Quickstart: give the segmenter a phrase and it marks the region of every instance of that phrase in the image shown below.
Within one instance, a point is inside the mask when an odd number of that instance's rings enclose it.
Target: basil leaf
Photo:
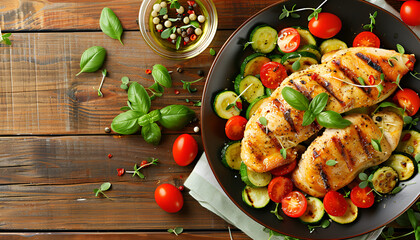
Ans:
[[[337,128],[341,129],[351,125],[351,122],[349,120],[343,119],[341,115],[339,113],[332,111],[324,111],[326,112],[322,112],[316,116],[316,118],[319,124],[324,127],[329,128]]]
[[[2,35],[2,38],[6,38],[10,37],[12,33],[6,33]]]
[[[281,150],[280,148],[280,152],[284,160],[285,159],[287,158],[287,154],[286,149],[282,148]]]
[[[124,43],[121,41],[121,37],[123,30],[123,28],[121,23],[119,19],[115,14],[110,8],[105,7],[102,11],[100,19],[100,27],[103,32],[111,38],[119,40],[122,45]]]
[[[84,52],[81,57],[80,63],[80,67],[81,71],[77,74],[75,75],[77,76],[83,72],[94,72],[98,70],[98,69],[102,67],[106,55],[106,51],[103,47],[99,46],[93,46],[84,51]]]
[[[163,31],[162,30],[161,37],[163,39],[168,39],[172,33],[172,30],[176,27],[171,27],[173,28],[168,28]]]
[[[152,75],[155,81],[164,87],[169,88],[172,86],[172,80],[170,75],[168,71],[164,66],[159,64],[155,64],[153,67],[152,71]]]
[[[327,104],[329,96],[327,93],[323,92],[314,97],[314,98],[309,105],[308,110],[308,111],[312,111],[313,115],[317,115],[323,111]]]
[[[373,114],[375,114],[380,108],[391,107],[392,107],[398,110],[399,112],[400,110],[401,115],[404,115],[404,109],[399,107],[393,103],[391,102],[383,102],[374,110]]]
[[[178,36],[176,42],[176,50],[179,50],[182,38],[180,37],[182,36]]]
[[[161,131],[159,127],[156,123],[152,123],[142,127],[141,132],[141,134],[145,141],[154,145],[158,145],[161,139]]]
[[[403,46],[399,44],[395,45],[397,46],[397,49],[400,54],[404,54],[405,52],[405,50]]]
[[[159,110],[154,110],[147,114],[142,116],[138,119],[138,124],[141,126],[145,126],[149,124],[153,123],[160,120],[161,119],[161,115]]]
[[[308,110],[309,105],[309,101],[303,94],[296,90],[290,87],[284,87],[282,90],[282,95],[283,97],[289,105],[298,110],[300,110],[304,111]]]
[[[151,101],[147,93],[147,92],[143,86],[136,82],[132,82],[129,87],[128,92],[128,99],[131,104],[131,108],[136,111],[138,111],[143,114],[142,115],[147,113],[150,109],[151,105]]]
[[[309,125],[315,120],[316,116],[312,111],[308,110],[309,111],[305,111],[303,116],[302,125],[303,126],[307,126]]]
[[[371,139],[371,143],[373,147],[376,151],[382,152],[381,145],[380,146],[380,141],[376,139]]]
[[[140,127],[137,123],[138,118],[142,115],[140,112],[129,110],[129,111],[121,113],[114,118],[111,124],[111,126],[112,130],[120,134],[129,135],[127,134],[132,134],[138,131]]]
[[[186,126],[195,116],[195,112],[186,106],[182,105],[170,105],[160,110],[161,115],[161,119],[159,121],[162,126],[168,129],[175,130],[179,130]]]
[[[126,106],[122,107],[119,109],[122,111],[132,110],[130,107]]]

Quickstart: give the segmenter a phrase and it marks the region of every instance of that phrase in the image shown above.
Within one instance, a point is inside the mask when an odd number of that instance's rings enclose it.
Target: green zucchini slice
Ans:
[[[414,158],[409,155],[405,153],[395,153],[391,155],[391,157],[383,164],[390,167],[391,167],[398,173],[398,177],[399,181],[404,181],[409,179],[416,173],[417,169],[417,164],[414,159]]]
[[[254,76],[248,75],[242,79],[238,79],[238,77],[235,81],[235,90],[237,90],[237,94],[239,95],[242,93],[241,97],[247,101],[247,102],[252,103],[256,99],[259,97],[263,96],[265,93],[265,89],[262,83],[259,79]]]
[[[277,35],[278,35],[277,31],[273,28],[267,25],[262,25],[255,27],[251,33],[250,38],[251,45],[254,50],[254,51],[262,53],[269,53],[275,49],[277,41]]]
[[[314,37],[310,32],[309,30],[301,28],[302,27],[295,27],[295,28],[298,32],[301,38],[300,41],[300,45],[302,46],[310,44],[316,46],[316,41]]]
[[[222,150],[222,163],[227,167],[234,170],[240,170],[241,165],[242,161],[240,154],[241,152],[241,142],[239,141],[234,141],[227,143],[223,149]]]
[[[310,44],[307,44],[307,45],[300,46],[297,50],[299,52],[308,52],[313,53],[316,57],[319,62],[321,58],[321,54],[318,47],[314,45]]]
[[[348,224],[356,220],[356,219],[358,215],[358,209],[356,205],[348,198],[346,198],[347,204],[348,202],[348,207],[346,213],[342,216],[335,216],[329,215],[330,218],[334,221],[340,224]]]
[[[418,131],[414,130],[402,130],[400,141],[395,151],[407,153],[413,157],[420,153],[420,134]]]
[[[259,107],[263,102],[265,98],[269,97],[265,95],[263,96],[261,96],[254,100],[247,109],[246,114],[246,118],[249,120],[252,115],[256,112]]]
[[[250,75],[254,76],[260,74],[261,67],[266,63],[271,61],[269,58],[265,57],[265,55],[261,53],[255,53],[245,58],[241,66],[241,75],[244,77]]]
[[[329,39],[324,41],[323,41],[320,46],[320,50],[322,55],[323,55],[329,52],[348,48],[346,43],[340,40],[336,39]]]
[[[214,100],[213,105],[214,110],[216,114],[220,117],[224,119],[229,119],[230,117],[239,115],[241,111],[238,108],[232,107],[228,109],[228,105],[232,103],[238,102],[242,103],[242,101],[239,97],[237,100],[238,95],[235,92],[226,90],[217,94]]]
[[[242,192],[242,198],[245,203],[249,206],[255,208],[262,208],[266,206],[267,206],[270,201],[269,195],[268,194],[268,190],[266,187],[258,188],[254,188],[249,186],[245,186],[244,190]]]
[[[378,192],[383,194],[387,194],[391,192],[394,189],[398,182],[398,173],[391,167],[387,166],[383,166],[376,170],[373,175],[372,182],[374,189]]]
[[[272,177],[271,173],[267,172],[262,173],[258,173],[250,169],[242,162],[240,169],[240,173],[242,181],[247,185],[253,187],[257,188],[260,187],[264,187],[268,185],[272,178]]]
[[[321,200],[315,197],[310,196],[306,198],[307,200],[307,208],[305,212],[299,219],[303,222],[307,224],[316,224],[320,222],[323,217],[325,212],[324,210],[324,206]]]
[[[318,64],[317,57],[313,53],[307,52],[293,52],[291,53],[285,54],[282,59],[282,63],[285,67],[289,74],[290,73],[301,71],[308,68],[309,67],[314,64]],[[294,70],[292,66],[294,62],[298,61],[299,59],[300,65],[299,69]]]

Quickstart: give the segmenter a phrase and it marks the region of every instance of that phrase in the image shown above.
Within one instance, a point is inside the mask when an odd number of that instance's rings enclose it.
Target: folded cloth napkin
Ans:
[[[219,216],[230,224],[235,226],[241,230],[250,237],[257,240],[268,239],[269,235],[268,233],[264,231],[264,226],[256,222],[239,209],[228,197],[224,192],[217,181],[207,161],[205,154],[203,154],[190,175],[187,179],[184,185],[190,189],[189,194],[198,201],[201,205]],[[399,17],[399,13],[385,2],[384,0],[370,0],[368,1],[379,6]],[[378,238],[383,228],[377,230],[361,236],[351,239],[354,240],[373,240]],[[420,34],[420,26],[410,28],[419,36]],[[285,237],[279,236],[274,236],[270,239],[282,239]]]

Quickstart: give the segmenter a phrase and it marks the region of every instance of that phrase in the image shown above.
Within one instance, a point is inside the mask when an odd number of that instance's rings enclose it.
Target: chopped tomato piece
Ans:
[[[357,207],[362,208],[367,208],[371,207],[374,203],[375,198],[371,188],[370,187],[360,188],[359,186],[355,186],[351,191],[350,196],[351,200]]]
[[[285,175],[291,172],[296,168],[297,162],[295,159],[294,161],[288,164],[280,166],[270,171],[270,173],[276,176],[280,176]]]
[[[225,128],[225,132],[227,137],[232,140],[239,140],[243,138],[246,124],[247,124],[247,119],[241,116],[232,116],[227,122]]]
[[[280,63],[276,62],[267,62],[261,67],[260,74],[261,81],[264,86],[271,89],[276,89],[287,76],[287,71],[285,67]]]
[[[420,99],[417,93],[413,90],[408,88],[404,88],[404,89],[398,91],[394,97],[393,99],[401,108],[405,109],[405,110],[409,116],[412,116],[416,114],[420,107]]]
[[[338,192],[334,191],[329,191],[324,197],[323,202],[325,210],[329,215],[336,216],[342,216],[346,213],[348,206],[348,204],[343,196],[343,195]]]
[[[302,216],[305,212],[307,208],[307,201],[305,197],[301,192],[297,191],[292,191],[294,192],[291,192],[282,199],[282,209],[285,214],[290,217],[296,218]]]
[[[281,51],[287,53],[295,51],[299,46],[300,42],[300,36],[297,30],[293,28],[285,28],[280,31],[277,43]]]
[[[276,177],[271,180],[268,186],[268,193],[271,200],[278,203],[281,202],[284,197],[293,190],[293,184],[291,180],[291,179],[285,177],[279,176],[280,177]]]
[[[353,42],[353,47],[372,47],[379,48],[380,46],[380,39],[373,33],[369,31],[365,31],[360,33],[355,37],[355,38]]]

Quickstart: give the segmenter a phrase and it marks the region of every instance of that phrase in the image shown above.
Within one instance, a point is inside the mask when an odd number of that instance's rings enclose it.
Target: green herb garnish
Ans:
[[[99,189],[94,189],[93,192],[94,192],[96,197],[98,197],[100,193],[101,194],[107,198],[110,199],[104,192],[109,190],[111,186],[111,183],[107,182],[101,185]]]
[[[100,18],[100,27],[103,32],[111,38],[119,40],[122,45],[124,45],[122,41],[121,40],[121,36],[123,32],[123,28],[121,23],[119,19],[115,14],[110,8],[105,7],[102,11]]]
[[[191,88],[191,84],[195,83],[203,79],[203,77],[202,77],[198,79],[193,81],[187,81],[181,80],[181,81],[183,84],[183,89],[187,90],[190,93],[196,92],[198,90],[195,88]]]
[[[377,15],[377,11],[376,10],[373,14],[369,14],[370,22],[370,24],[367,24],[363,26],[363,29],[367,30],[371,30],[369,31],[372,32],[375,24],[376,24],[376,20],[375,19]]]

